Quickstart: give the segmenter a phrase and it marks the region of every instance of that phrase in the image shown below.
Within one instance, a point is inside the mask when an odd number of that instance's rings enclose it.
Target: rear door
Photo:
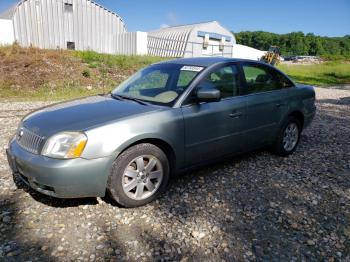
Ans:
[[[247,102],[246,119],[244,126],[246,133],[246,137],[245,139],[248,147],[258,147],[264,144],[271,142],[275,135],[280,123],[288,110],[286,87],[293,85],[292,83],[276,70],[269,66],[258,63],[251,62],[249,63],[242,63],[242,71],[244,76],[245,84],[243,92]]]
[[[243,122],[246,103],[239,96],[239,89],[241,81],[239,71],[236,65],[232,64],[222,66],[209,72],[198,85],[197,88],[201,87],[214,88],[221,90],[221,100],[218,102],[206,102],[198,103],[191,101],[186,105],[182,106],[182,110],[185,124],[185,143],[186,161],[187,165],[191,165],[208,160],[217,158],[240,150],[242,143],[242,139]]]

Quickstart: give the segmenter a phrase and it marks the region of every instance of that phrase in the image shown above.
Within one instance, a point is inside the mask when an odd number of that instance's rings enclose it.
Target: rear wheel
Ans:
[[[166,187],[169,177],[169,163],[167,157],[161,149],[152,144],[142,143],[131,147],[122,153],[114,162],[108,183],[108,192],[113,199],[120,204],[126,207],[135,207],[147,204],[155,199]]]
[[[298,118],[297,118],[293,116],[289,116],[283,124],[273,145],[272,148],[273,153],[274,153],[281,156],[286,156],[291,154],[295,151],[300,139],[301,129],[301,124]]]

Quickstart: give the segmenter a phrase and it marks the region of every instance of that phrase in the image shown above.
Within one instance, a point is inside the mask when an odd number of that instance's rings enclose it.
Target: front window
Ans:
[[[156,104],[171,106],[184,91],[192,82],[197,75],[203,70],[203,67],[191,66],[176,64],[158,64],[146,68],[136,73],[117,87],[111,94],[129,98],[133,98]]]
[[[200,82],[199,86],[204,87],[214,88],[220,90],[221,98],[227,98],[237,96],[239,92],[239,75],[237,67],[234,65],[228,65],[230,66],[225,66],[215,70],[210,73]]]

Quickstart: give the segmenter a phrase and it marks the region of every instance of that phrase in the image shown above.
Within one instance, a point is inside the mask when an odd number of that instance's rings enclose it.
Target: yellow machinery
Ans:
[[[272,65],[277,65],[280,61],[280,48],[277,46],[270,46],[270,47],[266,54],[262,57],[262,61],[264,61]]]

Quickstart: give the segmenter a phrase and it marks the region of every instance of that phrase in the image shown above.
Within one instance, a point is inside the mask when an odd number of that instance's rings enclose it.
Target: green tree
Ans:
[[[261,31],[253,31],[255,32],[245,31],[235,34],[237,43],[262,50],[267,50],[272,45],[276,45],[280,47],[282,55],[309,55],[332,56],[337,56],[350,57],[350,34],[343,37],[322,37],[309,33],[305,35],[303,32],[294,32],[286,34],[278,34]]]

